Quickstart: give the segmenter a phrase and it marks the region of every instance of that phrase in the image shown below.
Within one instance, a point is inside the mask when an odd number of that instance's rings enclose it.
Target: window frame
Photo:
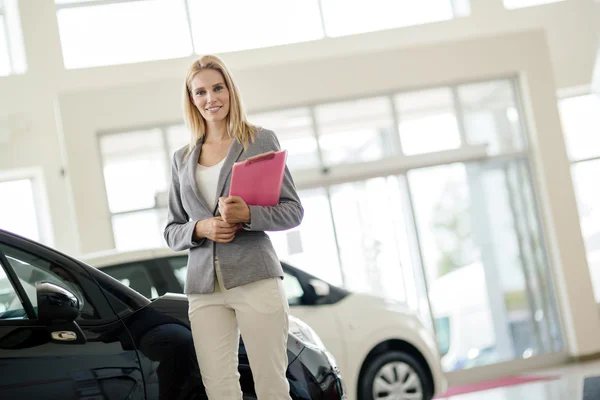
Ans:
[[[110,5],[125,3],[135,3],[146,2],[150,0],[88,0],[86,1],[74,1],[71,3],[58,3],[54,2],[55,10],[55,15],[58,22],[58,11],[79,8],[83,8],[95,6]],[[71,67],[67,68],[64,64],[64,56],[63,59],[63,64],[66,70],[75,70],[99,67],[107,67],[117,65],[126,65],[144,62],[152,62],[164,60],[169,58],[160,57],[149,60],[143,60],[122,62],[106,64],[95,64],[84,66]],[[184,55],[176,58],[185,58],[191,55],[197,54],[193,35],[191,27],[191,21],[188,0],[178,0],[183,2],[183,6],[185,11],[185,17],[187,26],[187,30],[190,40],[191,50],[191,54]],[[61,39],[60,44],[62,49],[63,44]]]
[[[330,33],[328,34],[327,26],[328,26],[323,10],[323,0],[319,0],[319,7],[321,15],[321,19],[325,36],[325,38],[333,38],[342,37],[359,34],[366,34],[374,32],[407,28],[427,24],[437,23],[454,20],[454,19],[466,17],[466,16],[462,10],[468,11],[470,16],[471,8],[470,1],[467,3],[468,7],[462,7],[457,0],[449,0],[449,5],[452,17],[445,19],[432,19],[425,22],[415,21],[413,20],[409,25],[401,24],[381,29],[371,29],[355,31],[348,33],[334,35]],[[378,12],[388,12],[390,10],[378,9]]]
[[[147,211],[158,211],[162,210],[166,216],[168,191],[170,180],[166,182],[167,191],[157,194],[161,195],[153,207],[138,208],[125,211],[114,212],[110,211],[106,178],[104,171],[106,164],[106,158],[102,151],[102,138],[106,136],[116,136],[133,132],[157,129],[161,131],[162,145],[161,149],[165,158],[165,175],[169,180],[171,176],[172,160],[173,154],[169,154],[171,146],[169,139],[169,129],[174,127],[183,125],[183,121],[176,121],[153,125],[144,125],[133,127],[126,129],[99,131],[96,136],[96,141],[100,155],[100,165],[103,185],[106,199],[107,209],[110,215],[111,236],[113,245],[113,248],[117,248],[116,238],[113,217],[121,215],[129,215]],[[161,244],[166,247],[164,240]],[[140,1],[138,0],[128,0],[131,1]]]
[[[247,113],[249,117],[255,114],[262,114],[272,112],[282,112],[288,109],[309,108],[313,121],[313,132],[317,145],[317,151],[320,164],[313,168],[294,171],[294,178],[297,190],[330,187],[334,185],[383,176],[404,174],[413,169],[451,164],[458,162],[499,159],[515,157],[530,157],[530,140],[527,125],[528,116],[522,104],[520,87],[521,83],[518,75],[503,75],[492,77],[462,81],[452,84],[435,84],[413,88],[380,91],[356,96],[332,98],[327,101],[312,102],[300,104],[291,104],[284,107],[250,109]],[[315,109],[321,105],[359,101],[367,98],[388,97],[392,105],[395,135],[398,139],[395,144],[395,155],[377,160],[352,164],[346,164],[326,165],[319,142],[320,133],[321,129],[316,120]],[[464,112],[458,91],[461,86],[490,83],[504,81],[511,83],[512,89],[512,94],[520,117],[519,122],[523,139],[523,149],[488,155],[484,145],[472,145],[467,143],[466,130],[464,120]],[[447,88],[451,89],[453,96],[452,109],[456,117],[461,141],[460,145],[457,149],[444,150],[412,155],[405,155],[400,141],[399,124],[399,115],[395,103],[395,97],[404,94]]]
[[[382,29],[376,29],[365,32],[352,32],[341,35],[334,35],[328,34],[328,28],[323,10],[323,0],[317,0],[318,15],[314,15],[320,23],[322,32],[322,36],[317,39],[308,39],[288,44],[282,43],[273,45],[271,44],[231,51],[227,50],[218,50],[217,53],[225,53],[256,50],[263,48],[270,48],[280,46],[293,45],[299,43],[307,43],[313,41],[327,40],[331,38],[352,36],[358,34],[364,34],[368,32],[376,32],[399,29],[403,29],[422,25],[423,23],[419,21],[413,21],[409,24],[402,24],[399,22],[397,26],[393,26]],[[149,1],[147,0],[97,0],[75,1],[68,3],[54,3],[56,11],[68,9],[104,5]],[[451,18],[439,20],[433,19],[424,23],[429,24],[438,23],[444,21],[449,21],[460,18],[465,18],[471,15],[471,0],[448,0],[452,15]],[[184,4],[186,21],[192,49],[192,53],[197,55],[205,53],[194,38],[193,25],[194,27],[194,19],[191,12],[190,0],[181,0]],[[87,67],[74,67],[68,69],[78,69],[105,66],[103,65],[91,65]],[[122,65],[130,64],[133,62],[117,63],[116,65]],[[155,60],[161,60],[161,58]]]

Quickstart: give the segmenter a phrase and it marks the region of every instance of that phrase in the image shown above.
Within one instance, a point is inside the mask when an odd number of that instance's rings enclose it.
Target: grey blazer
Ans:
[[[270,240],[265,231],[275,231],[286,230],[297,226],[302,222],[304,212],[291,175],[287,167],[284,175],[279,204],[275,206],[250,206],[251,222],[243,225],[243,230],[238,231],[233,241],[229,243],[217,243],[206,238],[195,243],[192,236],[196,222],[219,215],[218,206],[211,210],[199,191],[195,179],[195,172],[203,141],[199,141],[189,157],[185,157],[187,146],[174,153],[172,165],[172,175],[168,201],[168,218],[164,233],[165,240],[170,248],[177,251],[189,249],[188,264],[185,290],[185,294],[204,293],[213,293],[215,280],[214,257],[218,256],[224,286],[228,289],[263,279],[274,277],[283,277],[283,272],[278,258]],[[271,130],[260,129],[255,136],[255,140],[244,150],[243,145],[236,140],[232,143],[220,172],[215,198],[228,195],[232,168],[234,163],[265,152],[280,150],[279,140]]]

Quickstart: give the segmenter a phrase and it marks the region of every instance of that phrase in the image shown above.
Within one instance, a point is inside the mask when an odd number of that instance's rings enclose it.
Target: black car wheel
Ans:
[[[360,380],[359,393],[359,399],[364,400],[379,400],[393,398],[397,399],[424,400],[431,400],[433,396],[433,388],[421,364],[412,355],[398,351],[388,351],[377,356],[371,360],[363,372]]]

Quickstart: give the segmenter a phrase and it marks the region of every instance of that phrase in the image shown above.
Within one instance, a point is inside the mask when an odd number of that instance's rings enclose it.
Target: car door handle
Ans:
[[[75,332],[69,331],[56,331],[51,333],[52,339],[60,341],[73,341],[77,339],[77,335]]]

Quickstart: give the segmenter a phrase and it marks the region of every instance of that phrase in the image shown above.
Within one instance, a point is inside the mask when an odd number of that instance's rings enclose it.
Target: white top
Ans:
[[[201,194],[205,200],[211,211],[213,211],[216,205],[215,199],[217,190],[218,181],[221,169],[225,159],[223,159],[218,163],[210,167],[203,166],[198,163],[197,162],[195,174],[195,180]]]

